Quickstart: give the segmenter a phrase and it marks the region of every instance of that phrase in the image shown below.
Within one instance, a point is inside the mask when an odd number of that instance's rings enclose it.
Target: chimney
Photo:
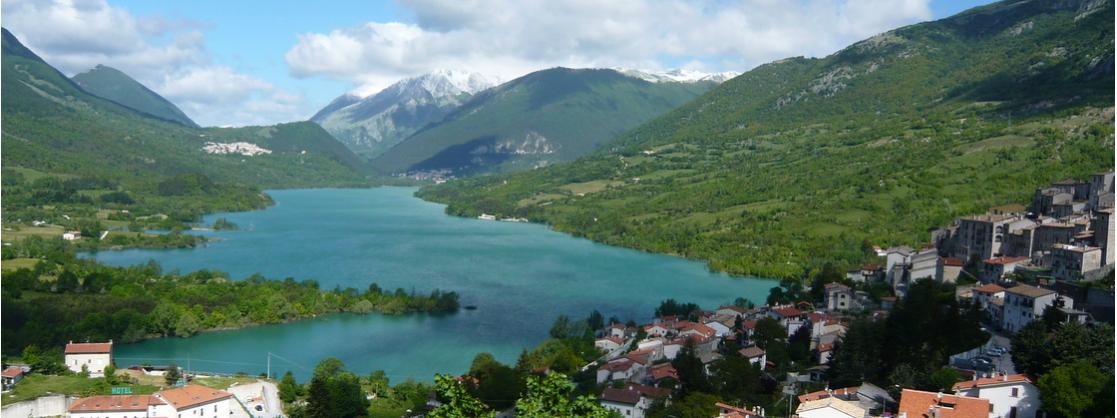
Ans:
[[[937,394],[937,400],[940,401],[942,400],[943,394],[940,390]]]
[[[1008,375],[1006,374],[1002,374],[1002,381],[1007,382]]]

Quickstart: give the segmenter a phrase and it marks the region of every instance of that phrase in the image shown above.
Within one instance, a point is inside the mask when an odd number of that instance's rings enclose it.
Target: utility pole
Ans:
[[[271,353],[269,352],[267,352],[267,368],[266,375],[267,379],[270,379],[270,363]]]

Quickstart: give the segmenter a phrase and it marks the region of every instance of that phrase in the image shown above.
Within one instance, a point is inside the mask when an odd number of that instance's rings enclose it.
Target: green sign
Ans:
[[[110,392],[114,395],[129,395],[133,393],[132,391],[132,387],[112,387]]]

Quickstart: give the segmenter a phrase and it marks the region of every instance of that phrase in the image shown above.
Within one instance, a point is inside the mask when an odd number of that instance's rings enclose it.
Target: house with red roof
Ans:
[[[678,372],[671,363],[660,363],[652,366],[648,368],[648,378],[651,383],[658,386],[662,381],[669,378],[678,381]]]
[[[768,316],[777,320],[783,325],[788,335],[792,335],[802,326],[806,324],[806,316],[804,312],[791,305],[775,306],[768,310]]]
[[[944,257],[941,262],[942,266],[942,282],[955,283],[961,274],[964,267],[964,261],[958,258],[950,257]]]
[[[0,374],[2,377],[2,387],[4,391],[11,389],[16,384],[23,379],[24,373],[25,373],[22,367],[16,366],[7,366]]]
[[[991,405],[989,401],[985,399],[931,392],[920,391],[911,389],[902,389],[897,418],[990,418]]]
[[[604,336],[606,337],[599,338],[595,340],[594,345],[598,350],[605,352],[610,352],[619,348],[625,344],[625,340],[623,338],[612,336]]]
[[[605,388],[600,398],[600,405],[609,410],[614,411],[623,417],[643,418],[647,411],[656,400],[664,400],[669,402],[671,391],[667,389],[650,386],[632,384],[621,388]]]
[[[762,418],[765,416],[763,407],[755,407],[748,409],[719,402],[715,404],[718,410],[718,414],[717,418]]]
[[[99,377],[103,376],[104,368],[112,364],[112,357],[113,343],[111,339],[107,342],[101,343],[76,343],[70,342],[65,346],[64,361],[68,369],[76,373],[87,371],[91,377]]]
[[[1034,385],[1032,379],[1022,374],[995,374],[991,377],[985,378],[976,378],[955,384],[951,389],[958,395],[966,396],[988,400],[992,406],[989,416],[1025,418],[1033,418],[1037,417],[1042,404],[1038,388]]]
[[[750,364],[757,365],[763,370],[767,365],[766,356],[766,351],[756,346],[751,346],[738,350],[738,353],[743,357],[749,360]]]
[[[981,279],[982,283],[997,283],[1001,281],[1005,275],[1014,272],[1016,267],[1026,264],[1031,258],[1024,256],[1017,256],[1013,257],[997,257],[984,260],[984,266]]]
[[[233,412],[233,408],[242,408],[238,405],[234,405],[232,393],[195,384],[189,384],[182,387],[161,391],[151,395],[117,395],[95,396],[78,399],[68,408],[68,416],[72,418],[141,418],[174,417],[229,417]]]

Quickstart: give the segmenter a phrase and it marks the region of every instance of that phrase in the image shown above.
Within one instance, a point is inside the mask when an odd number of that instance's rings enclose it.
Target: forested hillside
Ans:
[[[606,69],[579,69],[553,68],[532,73],[475,95],[443,120],[420,130],[374,160],[372,165],[386,173],[445,170],[460,175],[497,171],[514,171],[571,160],[591,152],[599,145],[621,133],[696,97],[716,85],[713,81],[653,83]]]
[[[119,70],[103,65],[99,65],[94,68],[74,76],[72,80],[87,92],[102,98],[110,100],[143,113],[167,120],[177,122],[190,127],[199,127],[176,106],[172,103]]]
[[[927,230],[960,215],[983,212],[990,206],[1027,200],[1035,188],[1056,179],[1082,176],[1113,167],[1114,34],[1112,1],[1036,1],[1003,1],[967,11],[950,18],[901,28],[861,41],[823,59],[792,58],[763,65],[725,83],[700,98],[624,134],[600,151],[574,162],[521,173],[462,180],[421,190],[421,197],[449,204],[449,213],[472,216],[482,213],[526,217],[561,230],[609,243],[708,260],[712,268],[742,274],[793,276],[812,266],[831,261],[850,265],[870,259],[866,244],[918,244],[928,240]]]
[[[108,208],[137,216],[161,214],[180,220],[196,219],[202,212],[218,210],[241,210],[262,206],[270,200],[259,191],[264,188],[361,185],[369,183],[364,163],[314,123],[302,122],[266,127],[197,129],[160,119],[88,93],[21,44],[10,32],[3,30],[3,111],[4,222],[28,222],[32,219],[66,220]],[[266,149],[254,155],[243,152],[221,152],[237,143]],[[182,183],[190,187],[164,187]]]

